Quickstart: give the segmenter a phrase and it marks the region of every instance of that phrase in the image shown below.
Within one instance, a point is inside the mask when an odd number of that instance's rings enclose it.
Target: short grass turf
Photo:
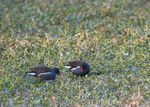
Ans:
[[[145,106],[150,105],[150,29],[150,0],[12,0],[1,0],[0,5],[0,105],[3,106],[53,106],[88,106],[116,106],[143,105]],[[30,69],[28,68],[43,65],[55,67],[60,67],[62,75],[53,82],[46,82],[38,83],[34,77],[24,75]],[[63,67],[69,60],[84,60],[89,63],[91,70],[90,74],[83,78],[71,77],[67,69]]]

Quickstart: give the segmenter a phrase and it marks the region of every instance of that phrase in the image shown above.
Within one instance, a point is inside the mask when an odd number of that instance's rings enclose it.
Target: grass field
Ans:
[[[17,106],[59,106],[63,107],[70,106],[74,107],[87,106],[133,106],[150,106],[150,7],[150,0],[12,0],[1,0],[0,3],[0,107]],[[37,83],[34,77],[24,75],[24,73],[28,71],[30,67],[33,67],[43,65],[55,67],[60,67],[62,75],[53,82],[47,82]],[[90,74],[83,78],[72,78],[63,66],[70,60],[84,60],[89,63],[91,70]]]

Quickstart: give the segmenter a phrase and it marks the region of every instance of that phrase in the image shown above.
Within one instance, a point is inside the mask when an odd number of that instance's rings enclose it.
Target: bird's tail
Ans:
[[[69,66],[63,66],[66,68],[71,68],[71,66],[67,65]]]
[[[33,72],[25,72],[25,74],[27,74],[35,76],[35,73]]]

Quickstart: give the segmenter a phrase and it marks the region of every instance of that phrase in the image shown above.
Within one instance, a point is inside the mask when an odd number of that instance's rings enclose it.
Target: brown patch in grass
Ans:
[[[141,103],[142,102],[146,100],[142,97],[142,95],[140,91],[137,93],[133,93],[132,96],[128,97],[125,101],[124,99],[126,98],[122,97],[121,99],[121,103],[122,103],[126,106],[124,107],[139,107]],[[123,104],[121,104],[121,105],[122,105]]]
[[[53,107],[57,107],[56,104],[56,97],[52,96],[54,97],[52,97]]]

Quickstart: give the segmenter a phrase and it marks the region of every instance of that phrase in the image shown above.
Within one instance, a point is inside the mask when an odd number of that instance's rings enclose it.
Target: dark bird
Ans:
[[[52,68],[45,66],[41,66],[33,68],[32,69],[31,67],[30,72],[26,72],[26,74],[28,74],[32,75],[36,77],[39,77],[40,79],[40,81],[47,80],[54,80],[56,76],[57,75],[55,74],[60,75],[60,72],[58,68]]]
[[[90,68],[89,64],[84,61],[71,61],[68,63],[70,64],[64,67],[69,68],[73,75],[80,76],[84,76],[90,72]]]

